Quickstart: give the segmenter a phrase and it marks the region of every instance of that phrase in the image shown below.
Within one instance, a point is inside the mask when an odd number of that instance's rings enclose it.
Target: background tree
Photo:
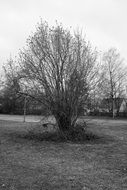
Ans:
[[[115,112],[114,111],[116,107],[117,109],[118,107],[117,112],[119,112],[119,106],[115,106],[118,105],[120,98],[123,98],[124,96],[125,89],[125,85],[127,74],[127,69],[124,64],[123,60],[120,58],[120,54],[118,53],[116,49],[113,48],[104,53],[102,63],[101,74],[101,78],[99,86],[101,92],[104,98],[106,98],[110,100],[109,103],[110,106],[111,104],[111,109],[109,108],[111,110],[113,118],[115,116]]]
[[[16,66],[14,61],[11,57],[6,63],[3,68],[4,68],[4,84],[2,89],[2,93],[1,97],[2,101],[2,108],[1,112],[4,113],[15,113],[17,114],[22,113],[23,101],[23,97],[18,93],[20,90],[20,88],[18,76],[17,72],[18,70],[17,66]]]
[[[27,94],[32,95],[39,101],[47,108],[48,108],[55,118],[59,128],[62,134],[66,134],[73,129],[78,116],[78,108],[86,103],[89,92],[91,88],[92,88],[96,81],[97,68],[96,67],[96,51],[93,51],[89,43],[86,42],[78,32],[72,35],[69,30],[65,30],[62,26],[58,24],[54,27],[49,27],[47,23],[41,22],[38,26],[36,32],[29,38],[27,42],[28,48],[20,52],[20,58],[19,62],[21,69],[20,77],[21,77],[24,85],[27,90]]]

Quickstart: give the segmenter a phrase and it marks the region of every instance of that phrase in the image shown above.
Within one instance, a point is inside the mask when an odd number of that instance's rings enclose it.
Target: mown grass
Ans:
[[[50,134],[42,129],[37,123],[24,123],[4,121],[0,121],[0,190],[55,190],[94,190],[122,190],[127,189],[127,125],[125,121],[119,121],[94,119],[88,122],[88,134],[93,134],[90,139],[87,139],[83,142],[63,142],[56,138],[55,134],[51,130]]]

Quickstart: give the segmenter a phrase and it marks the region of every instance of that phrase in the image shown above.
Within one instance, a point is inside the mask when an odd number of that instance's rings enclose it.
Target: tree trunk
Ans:
[[[66,139],[67,139],[67,137],[73,129],[72,123],[71,120],[71,116],[67,115],[63,113],[62,114],[58,114],[55,116],[56,120],[59,130],[60,134]]]
[[[115,102],[113,97],[112,99],[112,114],[113,120],[115,117]]]

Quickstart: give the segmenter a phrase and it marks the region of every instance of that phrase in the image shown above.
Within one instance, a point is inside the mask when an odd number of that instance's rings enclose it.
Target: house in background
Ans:
[[[114,101],[114,112],[115,116],[123,116],[127,115],[127,99],[125,98],[115,98]],[[100,102],[99,109],[99,113],[102,115],[112,115],[112,99],[110,98],[105,98]]]
[[[123,99],[123,101],[121,103],[119,110],[120,113],[127,112],[127,99]]]

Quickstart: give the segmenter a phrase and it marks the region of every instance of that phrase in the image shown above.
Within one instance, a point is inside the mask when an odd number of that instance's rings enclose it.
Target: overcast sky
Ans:
[[[83,33],[90,42],[100,50],[102,51],[106,50],[111,47],[116,47],[120,52],[122,57],[127,61],[127,0],[0,0],[0,66],[10,57],[10,55],[14,56],[18,54],[19,49],[25,46],[26,40],[31,33],[35,28],[36,24],[40,21],[40,18],[49,22],[50,26],[54,24],[56,20],[62,23],[66,28],[71,26],[74,30],[78,27],[82,29]]]

